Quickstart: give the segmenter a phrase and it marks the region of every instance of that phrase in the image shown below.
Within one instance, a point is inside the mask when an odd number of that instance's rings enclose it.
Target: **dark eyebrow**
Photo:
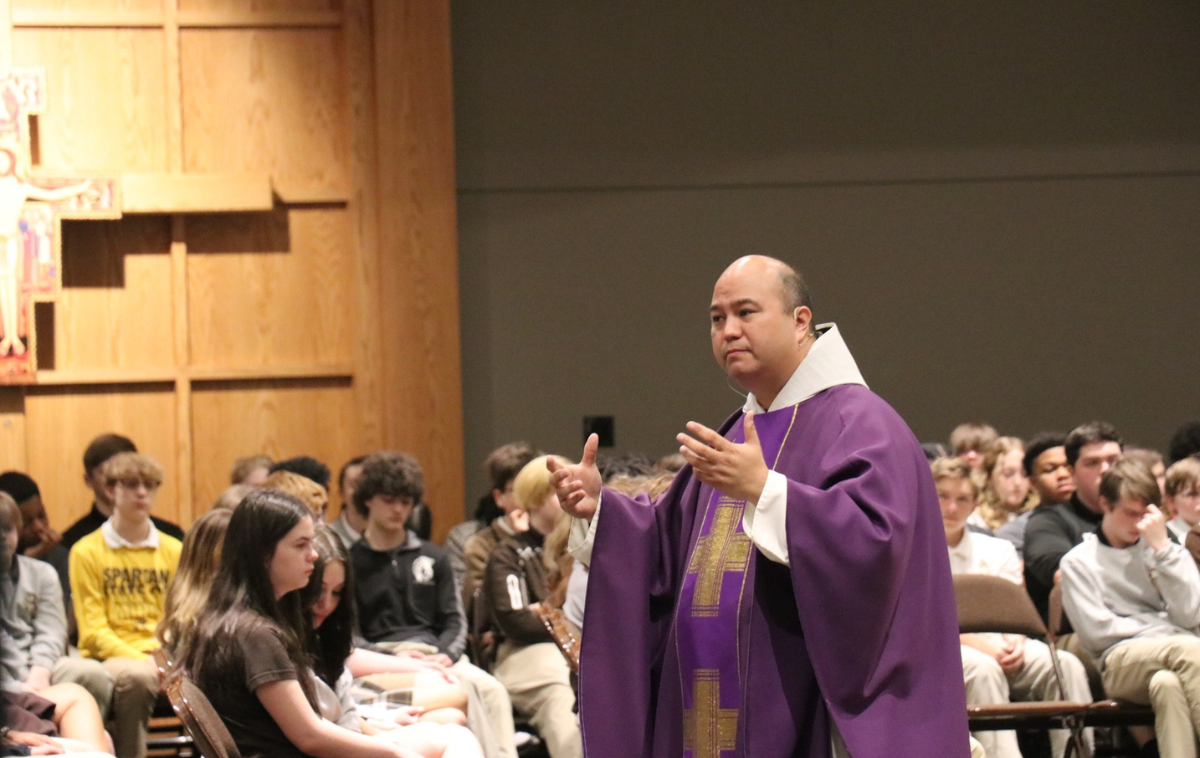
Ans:
[[[733,302],[732,305],[735,309],[745,305],[751,305],[759,308],[759,304],[751,298],[743,298]],[[718,310],[721,306],[717,304],[713,304],[710,308],[710,312]]]

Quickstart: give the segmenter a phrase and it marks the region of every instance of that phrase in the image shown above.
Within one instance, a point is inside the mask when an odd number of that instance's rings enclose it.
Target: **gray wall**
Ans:
[[[550,450],[578,456],[583,415],[614,414],[618,449],[665,455],[687,419],[716,424],[739,403],[709,353],[707,307],[714,279],[731,259],[748,252],[772,253],[799,266],[811,280],[818,321],[837,320],[870,386],[896,406],[923,440],[943,439],[958,421],[980,418],[1021,436],[1102,416],[1116,423],[1132,441],[1162,448],[1177,423],[1200,412],[1200,10],[1195,2],[960,3],[941,0],[866,5],[822,2],[489,3],[464,0],[453,5],[467,492],[472,498],[484,491],[480,460],[496,444],[522,437]]]

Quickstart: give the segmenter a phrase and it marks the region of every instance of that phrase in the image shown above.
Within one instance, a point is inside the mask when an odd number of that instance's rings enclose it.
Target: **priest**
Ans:
[[[597,440],[591,437],[577,466],[550,465],[562,507],[573,516],[571,553],[590,568],[580,672],[580,712],[586,756],[632,758],[890,758],[921,755],[963,758],[970,753],[954,599],[937,497],[923,451],[900,416],[868,388],[835,325],[814,326],[809,294],[801,275],[779,260],[751,255],[734,262],[716,282],[710,309],[713,353],[727,374],[749,392],[744,406],[715,431],[693,421],[678,438],[687,463],[668,492],[655,503],[604,490],[595,463]]]

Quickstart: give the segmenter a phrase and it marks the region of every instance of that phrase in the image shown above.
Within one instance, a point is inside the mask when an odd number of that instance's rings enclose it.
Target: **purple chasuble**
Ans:
[[[605,490],[593,549],[581,656],[580,707],[585,755],[657,758],[828,758],[833,720],[852,758],[879,758],[914,755],[963,758],[969,755],[964,691],[951,578],[936,493],[924,455],[906,423],[883,401],[861,385],[838,385],[804,402],[754,418],[766,461],[788,479],[786,532],[790,567],[766,559],[741,531],[744,504],[695,481],[687,466],[656,504]],[[731,441],[743,441],[743,422],[739,411],[719,431]]]

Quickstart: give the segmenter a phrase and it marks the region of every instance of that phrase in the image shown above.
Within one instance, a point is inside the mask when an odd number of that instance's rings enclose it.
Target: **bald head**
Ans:
[[[780,298],[785,312],[792,312],[799,307],[807,307],[811,309],[811,297],[806,283],[801,275],[787,263],[772,257],[760,255],[748,255],[738,259],[725,270],[718,282],[731,276],[739,276],[761,277],[774,276],[778,282]]]

